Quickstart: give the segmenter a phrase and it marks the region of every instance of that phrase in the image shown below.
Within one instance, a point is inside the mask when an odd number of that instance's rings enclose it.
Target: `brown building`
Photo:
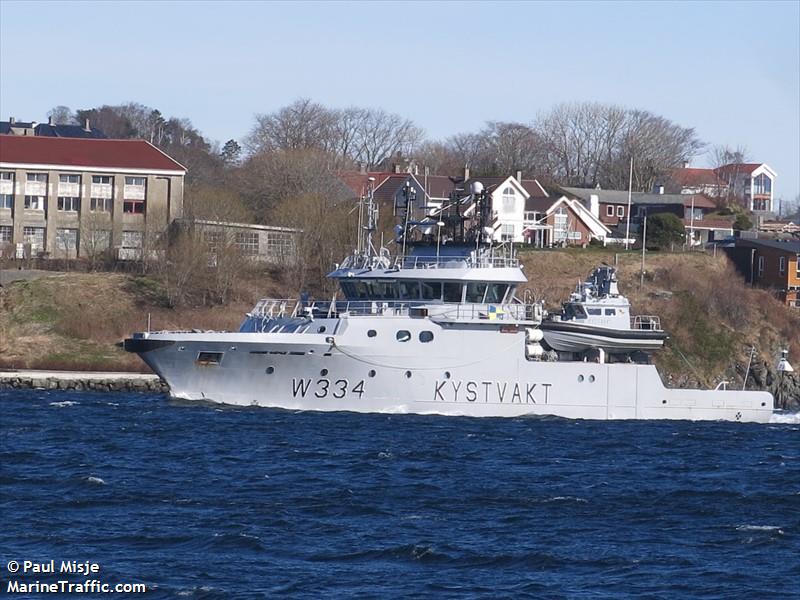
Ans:
[[[800,242],[758,239],[738,239],[731,253],[738,269],[746,278],[749,283],[773,289],[788,306],[800,307]]]
[[[3,256],[27,257],[91,258],[110,251],[119,260],[140,258],[149,237],[159,235],[182,214],[185,168],[145,140],[82,139],[35,136],[0,135],[0,250]]]

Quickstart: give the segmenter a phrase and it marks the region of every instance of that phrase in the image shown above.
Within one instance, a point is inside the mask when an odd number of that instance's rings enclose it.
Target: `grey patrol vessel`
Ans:
[[[297,410],[458,415],[478,417],[512,417],[546,415],[582,419],[676,419],[768,422],[773,412],[774,397],[765,391],[666,389],[653,365],[634,362],[631,356],[566,352],[545,349],[542,304],[517,299],[516,288],[527,281],[511,247],[493,244],[490,197],[478,182],[472,189],[433,209],[425,207],[417,221],[411,192],[407,197],[396,232],[397,254],[373,246],[377,210],[370,190],[359,204],[359,240],[357,249],[327,276],[337,280],[345,299],[322,302],[263,298],[246,317],[238,332],[161,331],[135,333],[123,342],[126,350],[134,352],[169,384],[173,398]]]

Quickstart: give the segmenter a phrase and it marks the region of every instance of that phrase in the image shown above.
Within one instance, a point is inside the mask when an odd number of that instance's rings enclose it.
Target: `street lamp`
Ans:
[[[445,224],[443,221],[439,221],[436,223],[437,227],[437,264],[439,257],[440,251],[441,229]]]

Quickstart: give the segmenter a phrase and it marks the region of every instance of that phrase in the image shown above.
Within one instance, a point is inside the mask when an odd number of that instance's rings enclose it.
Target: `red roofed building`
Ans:
[[[703,194],[710,197],[737,200],[747,209],[757,214],[773,213],[773,185],[777,174],[767,165],[762,163],[733,163],[715,169],[687,168],[675,169],[671,174],[668,191],[672,193],[691,194]]]
[[[129,259],[140,258],[148,238],[162,233],[169,224],[182,215],[185,167],[145,140],[61,138],[30,136],[0,136],[0,250],[4,256],[12,254],[20,258],[38,256],[65,258],[93,258],[113,252],[114,258]]]

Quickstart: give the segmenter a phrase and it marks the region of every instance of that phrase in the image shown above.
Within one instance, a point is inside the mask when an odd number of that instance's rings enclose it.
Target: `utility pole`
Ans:
[[[641,267],[640,280],[640,289],[642,289],[644,282],[645,264],[646,242],[647,218],[647,213],[645,208],[643,224],[642,249]]]

